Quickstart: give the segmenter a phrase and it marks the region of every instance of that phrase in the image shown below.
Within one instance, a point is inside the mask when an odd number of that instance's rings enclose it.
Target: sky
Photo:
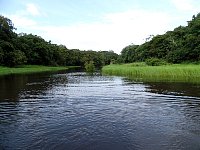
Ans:
[[[42,37],[47,41],[51,41],[52,43],[65,45],[67,48],[72,49],[103,51],[112,50],[119,54],[123,48],[131,44],[141,44],[145,42],[145,39],[152,35],[164,34],[165,32],[170,31],[181,25],[186,26],[188,21],[192,19],[192,16],[197,14],[199,12],[200,4],[200,0],[0,0],[0,14],[12,20],[12,21],[17,29],[16,33],[31,33]]]

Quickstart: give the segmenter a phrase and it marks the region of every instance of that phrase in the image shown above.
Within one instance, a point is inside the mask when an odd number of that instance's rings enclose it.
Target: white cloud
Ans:
[[[163,34],[164,32],[174,28],[170,28],[171,19],[172,19],[169,15],[162,12],[151,12],[143,10],[134,10],[132,11],[128,11],[120,13],[109,14],[104,16],[102,22],[98,22],[85,24],[81,24],[70,26],[55,26],[37,27],[33,30],[40,30],[41,36],[52,41],[57,43],[64,44],[69,48],[76,48],[88,50],[88,49],[99,50],[113,50],[118,53],[126,46],[132,43],[139,44],[143,43],[145,38],[152,34],[156,35],[157,34]]]
[[[31,3],[30,3],[26,5],[26,11],[30,14],[34,16],[36,16],[40,15],[40,13],[38,9],[35,4]]]
[[[97,50],[113,50],[118,53],[126,46],[132,43],[137,44],[143,43],[148,36],[154,34],[152,35],[162,34],[168,30],[172,30],[176,27],[180,25],[184,25],[191,17],[197,11],[200,6],[197,1],[193,0],[169,0],[178,11],[170,12],[170,7],[168,11],[154,11],[146,9],[142,9],[136,8],[138,9],[115,13],[106,14],[102,19],[97,22],[86,23],[76,24],[69,26],[62,24],[59,26],[47,25],[49,26],[44,26],[38,22],[37,23],[38,16],[47,16],[34,3],[24,4],[25,8],[17,12],[13,15],[7,15],[7,17],[11,19],[15,25],[16,28],[18,28],[17,32],[23,32],[36,34],[44,38],[44,39],[53,41],[54,43],[66,45],[69,48],[76,48],[88,50],[88,49]]]
[[[147,10],[138,9],[134,10],[117,13],[108,14],[102,17],[102,20],[98,22],[75,24],[68,26],[63,25],[57,26],[43,26],[39,24],[27,16],[21,15],[14,15],[9,18],[14,22],[16,27],[22,30],[17,32],[25,32],[30,33],[37,34],[47,40],[51,40],[53,43],[62,44],[66,45],[69,48],[76,48],[84,50],[90,50],[88,49],[97,50],[113,50],[118,53],[126,46],[132,43],[137,44],[143,43],[148,36],[154,34],[152,35],[162,34],[168,30],[172,30],[179,25],[173,24],[178,22],[177,16],[173,14],[172,15],[164,12],[151,11]]]
[[[178,10],[183,11],[192,11],[192,12],[196,9],[194,3],[194,1],[192,0],[171,0],[172,3]]]
[[[9,16],[7,17],[11,19],[15,26],[15,27],[20,28],[29,28],[37,25],[36,21],[33,20],[23,16],[17,15],[6,15]]]
[[[26,32],[26,29],[31,29],[32,27],[36,27],[38,25],[36,21],[33,18],[33,16],[36,16],[41,15],[41,14],[35,4],[31,3],[28,4],[25,4],[26,8],[21,10],[19,10],[14,14],[10,14],[12,15],[7,14],[4,16],[6,16],[10,19],[11,19],[17,29],[20,29],[17,31],[21,32],[25,32],[23,30],[24,28]]]

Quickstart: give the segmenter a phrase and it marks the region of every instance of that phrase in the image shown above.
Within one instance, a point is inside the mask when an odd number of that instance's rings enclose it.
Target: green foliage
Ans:
[[[117,64],[121,64],[124,63],[123,60],[122,56],[120,54],[116,61]]]
[[[81,54],[81,58],[80,58],[82,62],[82,64],[87,64],[89,62],[90,63],[92,61],[94,65],[94,66],[100,68],[103,64],[103,60],[102,62],[103,59],[101,54],[97,52],[93,51],[89,50],[91,51],[82,51]]]
[[[121,59],[123,60],[120,60],[124,63],[130,63],[135,61],[136,54],[136,50],[138,47],[138,45],[130,45],[126,47],[121,51]]]
[[[86,72],[91,73],[95,72],[95,66],[93,61],[88,61],[90,62],[86,62],[85,65]]]
[[[111,60],[115,59],[119,56],[112,51],[102,51],[98,52],[90,50],[91,51],[82,51],[78,49],[67,49],[64,45],[60,45],[52,44],[51,41],[45,41],[42,37],[35,35],[23,33],[18,34],[14,33],[14,26],[11,20],[5,17],[0,16],[0,65],[11,66],[19,65],[24,64],[36,65],[57,66],[83,66],[87,62],[92,61],[95,67],[99,68],[106,64],[110,64]]]
[[[101,57],[103,61],[103,65],[109,65],[111,63],[116,63],[114,62],[118,59],[118,55],[115,53],[113,52],[115,51],[100,51],[102,52],[98,52],[102,55]]]
[[[187,59],[183,59],[186,58],[187,52],[184,50],[178,49],[174,51],[170,51],[167,56],[168,57],[166,57],[169,62],[174,63],[180,63],[186,60]]]
[[[4,53],[2,48],[0,46],[0,63],[1,65],[4,61]]]
[[[121,55],[119,56],[112,51],[102,51],[96,52],[91,50],[89,51],[83,51],[76,49],[67,49],[65,46],[61,45],[52,44],[51,41],[45,41],[42,37],[35,35],[22,33],[18,35],[14,32],[15,28],[11,20],[5,17],[0,15],[0,65],[13,66],[21,64],[42,65],[47,65],[56,66],[61,65],[65,66],[66,65],[83,66],[88,62],[93,61],[95,68],[100,68],[104,65],[112,64],[116,63],[128,63],[145,61],[151,65],[161,65],[165,64],[164,60],[171,63],[179,63],[187,61],[190,62],[196,62],[200,61],[200,14],[198,14],[193,16],[191,21],[188,21],[188,25],[184,27],[180,26],[176,28],[172,31],[167,32],[163,35],[151,36],[144,44],[138,45],[131,45],[127,46],[121,51]]]
[[[24,53],[19,50],[14,50],[16,51],[10,52],[7,54],[7,64],[8,62],[7,66],[13,67],[19,65],[25,64],[27,61],[27,59]]]
[[[111,59],[110,62],[110,64],[117,64],[117,60],[115,59]]]
[[[133,63],[127,64],[128,67],[141,67],[146,66],[148,65],[144,62],[135,62]]]
[[[167,65],[168,64],[165,60],[156,58],[148,58],[150,59],[146,59],[145,63],[149,66],[156,66]]]
[[[193,16],[191,21],[188,21],[188,25],[184,27],[180,26],[176,28],[172,31],[169,31],[162,35],[152,36],[154,37],[139,46],[131,45],[130,45],[124,48],[121,52],[121,54],[118,60],[119,63],[128,63],[141,61],[145,61],[146,59],[157,58],[172,63],[180,63],[186,61],[192,62],[199,61],[200,59],[200,13],[195,16]],[[151,65],[154,65],[152,61],[150,61]]]
[[[11,20],[1,15],[0,16],[0,39],[4,41],[11,41],[12,37],[16,34],[13,33],[14,28],[15,29],[13,24]]]

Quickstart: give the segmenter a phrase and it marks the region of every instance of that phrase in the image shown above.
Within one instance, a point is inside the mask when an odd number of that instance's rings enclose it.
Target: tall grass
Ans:
[[[44,66],[30,65],[26,65],[24,66],[20,66],[16,68],[12,68],[0,66],[0,75],[15,74],[20,74],[31,73],[42,72],[53,71],[66,70],[69,68],[67,67],[54,67]]]
[[[106,75],[115,75],[128,77],[136,80],[145,81],[149,81],[170,82],[187,82],[200,83],[200,65],[188,64],[178,64],[159,66],[148,66],[143,63],[136,63],[138,64],[133,63],[131,64],[113,65],[109,65],[102,68],[102,73]]]

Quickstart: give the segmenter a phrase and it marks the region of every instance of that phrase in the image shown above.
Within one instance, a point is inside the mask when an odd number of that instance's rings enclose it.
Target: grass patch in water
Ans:
[[[120,64],[114,64],[102,67],[102,73],[105,75],[112,75],[123,76],[136,80],[140,81],[159,82],[185,82],[200,83],[200,65],[190,64],[175,64],[159,66],[148,66],[144,64],[146,63],[133,63],[129,64],[124,64],[118,65]]]
[[[0,66],[0,75],[16,74],[34,73],[41,72],[55,71],[66,70],[70,68],[74,68],[70,66],[71,67],[65,67],[61,66],[57,67],[46,66],[32,65],[23,65],[25,66],[20,66],[13,68],[6,67]]]

